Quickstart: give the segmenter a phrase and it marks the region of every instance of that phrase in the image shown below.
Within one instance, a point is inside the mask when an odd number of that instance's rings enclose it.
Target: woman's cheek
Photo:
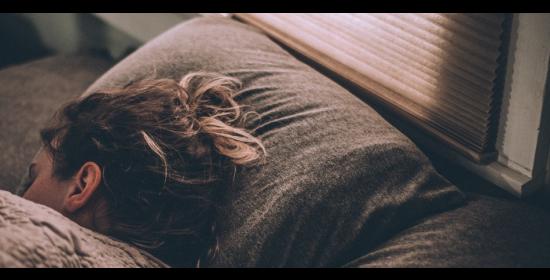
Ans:
[[[62,189],[57,187],[51,182],[38,181],[35,181],[23,195],[24,198],[34,202],[40,204],[47,206],[59,212],[62,208],[63,202],[63,198]]]

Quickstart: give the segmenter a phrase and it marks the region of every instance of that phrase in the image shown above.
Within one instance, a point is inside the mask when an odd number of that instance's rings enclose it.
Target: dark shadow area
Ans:
[[[47,48],[43,43],[37,31],[31,22],[20,15],[7,13],[2,13],[0,16],[0,43],[0,68],[4,68],[7,66],[22,63],[43,57],[53,53],[53,51]]]

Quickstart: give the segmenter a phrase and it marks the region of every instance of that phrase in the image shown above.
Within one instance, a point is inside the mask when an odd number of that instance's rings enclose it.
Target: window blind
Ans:
[[[507,27],[511,17],[506,14],[423,14],[419,13],[399,14],[234,14],[240,19],[258,27],[277,40],[363,89],[365,93],[374,98],[440,142],[475,162],[484,164],[493,161],[497,155],[495,146],[506,53]]]

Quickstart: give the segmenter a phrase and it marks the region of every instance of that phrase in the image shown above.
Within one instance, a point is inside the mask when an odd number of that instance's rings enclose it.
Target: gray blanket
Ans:
[[[524,203],[469,193],[467,205],[454,210],[435,215],[418,222],[415,226],[403,231],[371,252],[348,264],[349,267],[550,267],[550,216],[548,212]]]

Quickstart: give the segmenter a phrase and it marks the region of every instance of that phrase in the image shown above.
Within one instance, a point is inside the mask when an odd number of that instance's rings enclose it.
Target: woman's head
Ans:
[[[261,142],[243,129],[244,115],[234,98],[240,82],[232,78],[210,73],[191,73],[178,82],[170,79],[143,80],[121,88],[97,92],[67,104],[56,115],[56,122],[41,131],[44,147],[33,162],[31,174],[33,180],[24,197],[45,204],[86,226],[147,249],[172,264],[192,265],[200,258],[205,257],[205,249],[215,244],[215,221],[216,207],[221,195],[231,183],[237,165],[253,165],[266,154]]]

